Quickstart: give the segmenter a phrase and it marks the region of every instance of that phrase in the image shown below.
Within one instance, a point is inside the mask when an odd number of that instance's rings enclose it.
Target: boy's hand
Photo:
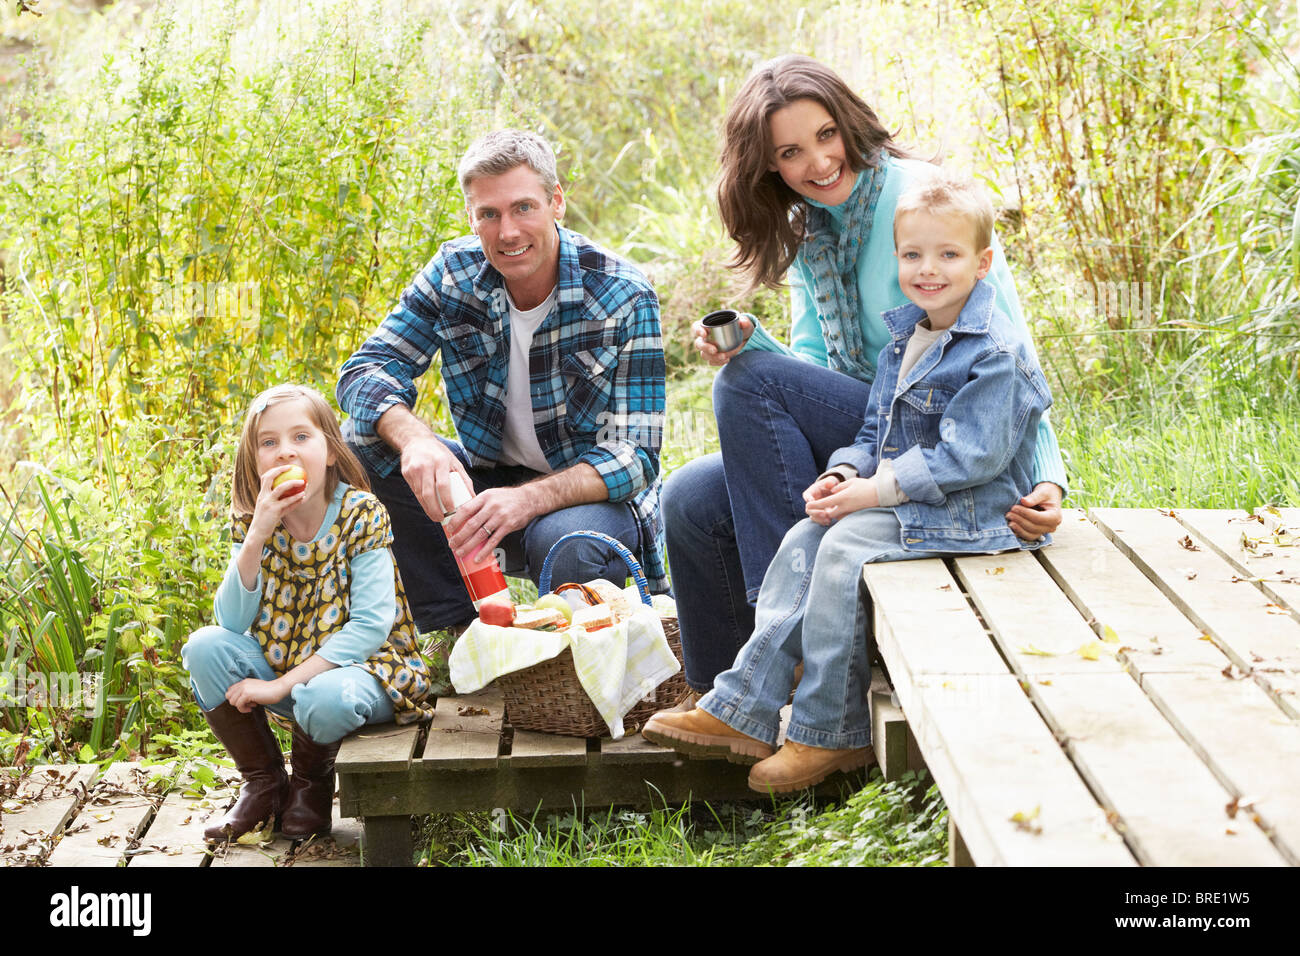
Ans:
[[[837,475],[829,475],[818,479],[803,492],[802,496],[804,501],[808,503],[821,499],[830,494],[842,483],[842,479]]]
[[[1006,515],[1008,524],[1015,535],[1023,540],[1034,541],[1057,530],[1063,518],[1061,507],[1062,489],[1053,482],[1044,482],[1036,485],[1030,495],[1023,497]]]
[[[811,500],[806,499],[806,510],[810,518],[817,523],[826,526],[845,515],[862,509],[878,507],[879,499],[874,479],[860,477],[855,477],[841,482],[830,493]],[[818,481],[809,491],[823,483]]]

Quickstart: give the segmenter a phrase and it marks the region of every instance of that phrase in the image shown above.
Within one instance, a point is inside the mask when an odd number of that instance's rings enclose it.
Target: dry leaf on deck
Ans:
[[[1119,638],[1115,630],[1108,625],[1103,626],[1102,639],[1107,643],[1119,643]]]
[[[1098,660],[1100,653],[1100,646],[1096,641],[1084,643],[1077,648],[1077,652],[1080,657],[1086,660]]]
[[[985,569],[985,573],[991,575],[1001,575],[1005,573],[1005,567],[1000,566],[992,569]]]
[[[1199,551],[1200,549],[1193,541],[1190,535],[1185,535],[1183,538],[1179,539],[1178,544],[1183,548],[1190,551]]]

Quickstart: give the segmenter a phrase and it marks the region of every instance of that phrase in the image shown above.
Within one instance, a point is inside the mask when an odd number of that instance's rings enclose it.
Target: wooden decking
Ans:
[[[143,767],[136,763],[116,763],[101,773],[95,765],[50,766],[27,769],[0,768],[0,866],[116,867],[359,866],[359,825],[336,816],[331,838],[293,842],[280,838],[262,845],[208,846],[201,835],[210,815],[220,816],[234,794],[229,786],[233,773],[225,770],[207,789],[185,774],[177,781],[170,766]]]
[[[862,578],[874,601],[876,640],[907,721],[951,812],[955,855],[981,865],[1295,865],[1300,862],[1300,553],[1286,528],[1300,528],[1300,509],[1269,512],[1098,509],[1068,514],[1053,546],[1038,552],[866,566]]]
[[[439,698],[431,726],[398,728],[392,725],[366,729],[346,739],[337,758],[341,814],[364,818],[365,865],[409,865],[411,860],[411,815],[502,808],[527,816],[538,810],[679,804],[689,799],[713,801],[753,800],[758,796],[747,787],[748,767],[713,759],[688,758],[630,734],[619,740],[574,738],[516,730],[506,722],[500,693],[492,686],[474,695]],[[822,785],[824,793],[861,782],[861,776],[837,774]],[[882,721],[890,719],[887,699],[879,706]]]

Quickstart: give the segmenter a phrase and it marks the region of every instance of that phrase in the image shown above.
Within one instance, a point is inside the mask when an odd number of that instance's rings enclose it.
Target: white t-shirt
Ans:
[[[542,473],[552,472],[538,441],[531,392],[529,355],[534,334],[555,306],[556,292],[555,288],[540,305],[527,311],[519,310],[507,291],[511,339],[506,395],[506,414],[500,459],[503,464],[521,465]]]

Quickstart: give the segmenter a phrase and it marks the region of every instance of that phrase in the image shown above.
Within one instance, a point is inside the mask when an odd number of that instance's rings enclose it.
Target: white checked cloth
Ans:
[[[473,693],[500,676],[554,658],[567,647],[571,649],[578,680],[616,740],[624,736],[623,716],[640,700],[651,695],[662,682],[679,671],[681,666],[669,648],[657,610],[639,604],[628,619],[589,634],[580,626],[552,632],[493,626],[475,620],[457,642],[449,658],[451,682],[459,694]]]

